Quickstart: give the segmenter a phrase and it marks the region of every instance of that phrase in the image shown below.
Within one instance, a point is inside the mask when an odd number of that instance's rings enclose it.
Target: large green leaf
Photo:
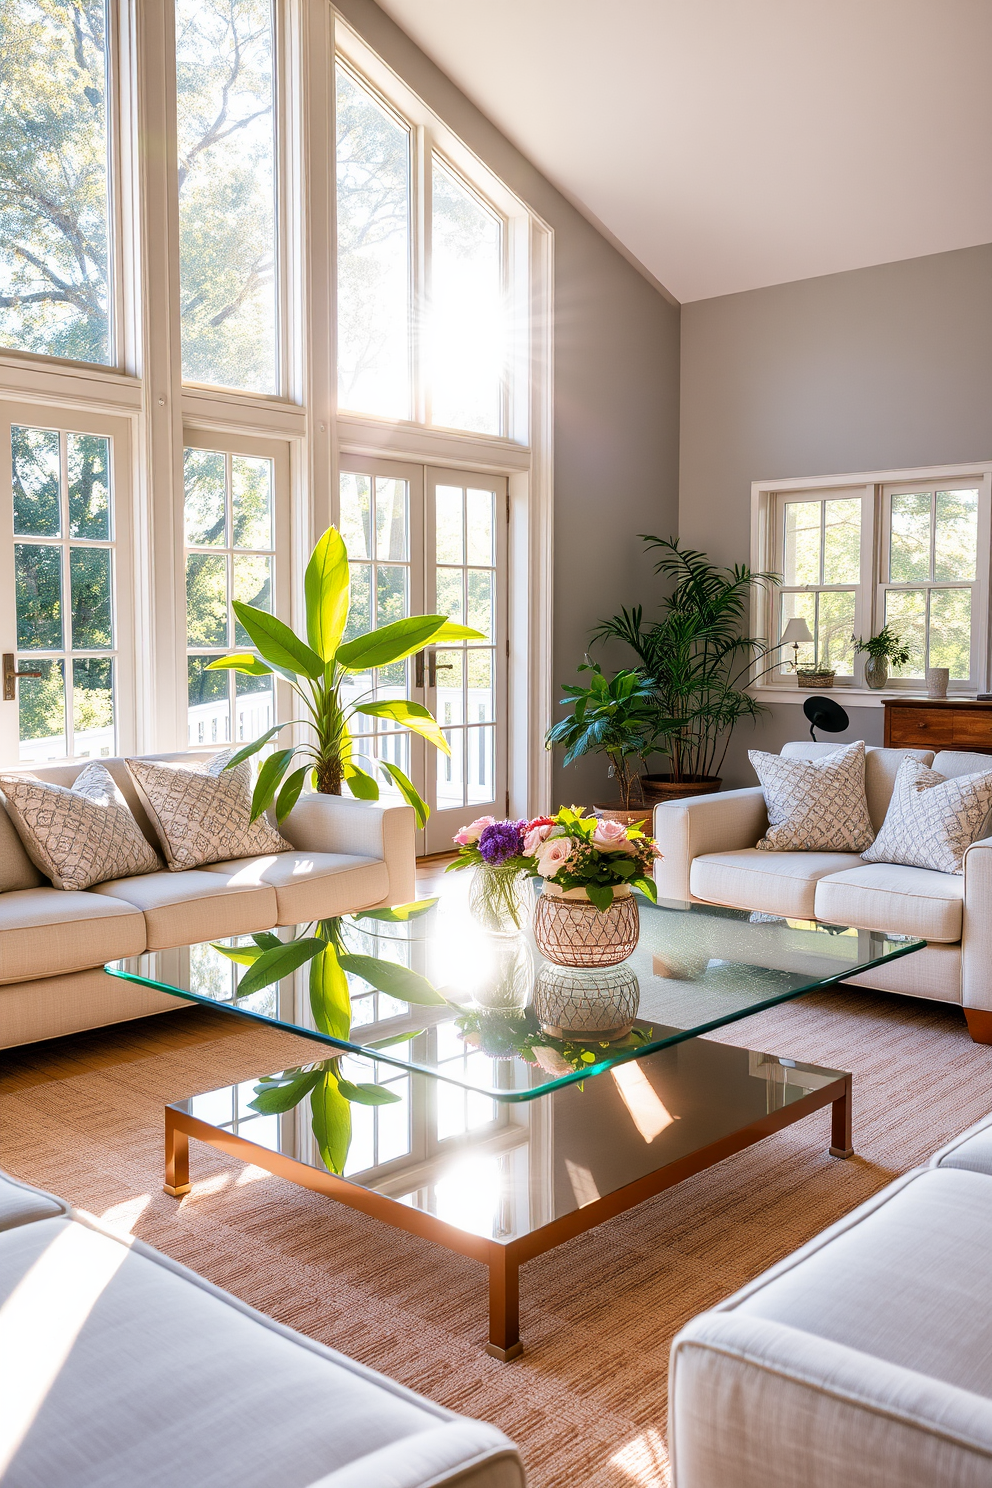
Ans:
[[[330,1171],[340,1175],[343,1171],[351,1141],[351,1113],[350,1104],[341,1093],[336,1075],[327,1071],[311,1093],[312,1127],[322,1159]]]
[[[224,657],[217,658],[210,662],[205,669],[212,670],[232,670],[248,675],[257,676],[272,675],[273,668],[261,660],[252,653],[239,653]]]
[[[339,962],[338,955],[332,943],[322,941],[323,952],[310,963],[309,986],[311,1009],[317,1029],[329,1037],[348,1040],[351,1030],[351,998],[346,975]]]
[[[379,760],[379,769],[397,786],[404,798],[414,809],[418,828],[423,828],[426,824],[430,813],[429,808],[405,773],[390,762],[383,760]]]
[[[464,640],[475,640],[486,639],[484,633],[449,620],[433,637],[432,644],[438,644],[444,642],[452,642]]]
[[[377,989],[399,1000],[419,1005],[443,1005],[445,1000],[426,978],[408,968],[389,961],[358,954],[343,954],[337,959],[344,970],[358,976]]]
[[[450,754],[450,747],[434,717],[426,708],[419,704],[406,699],[385,699],[355,706],[354,711],[370,717],[385,718],[417,733],[445,754]]]
[[[351,917],[355,920],[369,919],[391,923],[404,923],[426,914],[438,903],[437,897],[397,906],[356,912]]]
[[[263,1114],[282,1114],[294,1108],[319,1082],[324,1077],[320,1070],[301,1074],[294,1079],[284,1082],[265,1083],[257,1085],[255,1098],[248,1103],[249,1108]]]
[[[437,615],[407,617],[373,631],[363,634],[339,647],[336,660],[343,666],[354,671],[362,671],[373,667],[384,666],[408,657],[428,644],[448,622],[447,617]]]
[[[311,647],[297,637],[292,630],[274,615],[239,601],[234,601],[233,608],[238,619],[263,658],[274,666],[284,668],[296,674],[303,674],[314,680],[322,679],[324,671],[324,662]]]
[[[339,1077],[338,1087],[342,1095],[350,1102],[373,1106],[395,1103],[402,1099],[399,1095],[383,1086],[364,1082],[356,1084]]]
[[[243,997],[272,984],[291,973],[323,950],[326,942],[314,937],[304,937],[262,952],[255,960],[251,968],[242,979],[237,990],[237,997]]]
[[[351,762],[345,768],[344,779],[351,792],[356,798],[366,800],[379,800],[379,786],[373,777],[360,767]]]
[[[296,752],[295,746],[273,753],[261,765],[252,798],[250,820],[254,821],[271,805],[278,787]]]
[[[236,963],[250,966],[254,964],[267,948],[260,945],[231,947],[217,943],[211,943],[211,947],[230,960]]]
[[[308,764],[301,767],[292,773],[281,787],[276,802],[276,812],[277,822],[281,825],[283,821],[296,804],[312,766]]]
[[[238,750],[228,761],[224,767],[225,772],[232,769],[259,751],[282,729],[290,725],[290,720],[285,723],[273,726],[254,741]]]
[[[640,877],[635,879],[631,880],[631,885],[641,891],[652,903],[657,903],[657,888],[654,880],[646,877]]]
[[[304,582],[308,641],[313,650],[327,663],[333,660],[347,623],[350,600],[350,574],[348,557],[344,542],[336,528],[329,527],[316,544],[307,566]]]

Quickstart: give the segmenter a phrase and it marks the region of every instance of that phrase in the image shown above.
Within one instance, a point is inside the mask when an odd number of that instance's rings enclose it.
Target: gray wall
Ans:
[[[573,680],[595,622],[650,592],[650,565],[643,557],[637,533],[675,534],[678,518],[679,312],[616,251],[503,136],[372,0],[335,0],[345,19],[523,201],[532,207],[554,230],[555,294],[555,532],[554,663],[556,684]],[[587,802],[614,794],[601,758],[555,771],[554,803]]]
[[[704,548],[721,563],[749,560],[750,485],[753,481],[986,459],[992,456],[992,244],[692,303],[682,306],[680,534],[687,543]],[[808,732],[799,707],[776,703],[771,717],[736,734],[723,776],[730,786],[755,783],[746,758],[747,747],[775,748]],[[881,743],[881,708],[851,709],[852,729],[842,737]]]

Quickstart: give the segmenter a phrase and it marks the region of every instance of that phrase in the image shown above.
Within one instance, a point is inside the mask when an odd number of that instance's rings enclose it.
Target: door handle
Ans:
[[[14,653],[4,653],[2,660],[3,684],[3,700],[15,700],[17,695],[16,682],[18,678],[39,678],[43,675],[41,671],[16,670]]]
[[[437,686],[437,672],[440,670],[449,670],[454,669],[454,664],[437,663],[436,652],[431,652],[428,663],[429,667],[429,685],[433,688]]]

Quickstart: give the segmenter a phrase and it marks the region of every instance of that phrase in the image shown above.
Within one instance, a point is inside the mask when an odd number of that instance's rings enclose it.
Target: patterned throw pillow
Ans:
[[[900,764],[887,813],[876,840],[862,855],[866,862],[884,862],[932,869],[949,874],[963,874],[963,854],[969,845],[980,838],[984,824],[992,806],[992,772],[981,772],[949,778],[908,756]]]
[[[230,749],[214,757],[206,768],[162,761],[126,759],[127,766],[146,800],[148,813],[161,842],[167,865],[172,871],[182,871],[210,863],[292,850],[291,845],[262,817],[250,822],[252,783],[250,762],[246,760],[229,772],[223,769],[231,754]]]
[[[139,827],[107,768],[95,761],[83,768],[70,789],[26,776],[0,775],[7,810],[32,862],[61,890],[81,890],[111,880],[160,870],[161,862]]]
[[[758,848],[771,851],[825,851],[857,853],[871,845],[873,833],[865,791],[865,742],[858,741],[812,760],[788,758],[758,751],[749,751],[749,758],[764,789],[769,825],[764,837],[757,844]]]

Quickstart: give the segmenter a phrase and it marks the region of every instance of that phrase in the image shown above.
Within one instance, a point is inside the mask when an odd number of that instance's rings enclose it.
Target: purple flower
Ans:
[[[492,823],[484,829],[479,839],[478,849],[484,861],[493,866],[497,866],[522,853],[523,847],[523,822],[504,821]]]

